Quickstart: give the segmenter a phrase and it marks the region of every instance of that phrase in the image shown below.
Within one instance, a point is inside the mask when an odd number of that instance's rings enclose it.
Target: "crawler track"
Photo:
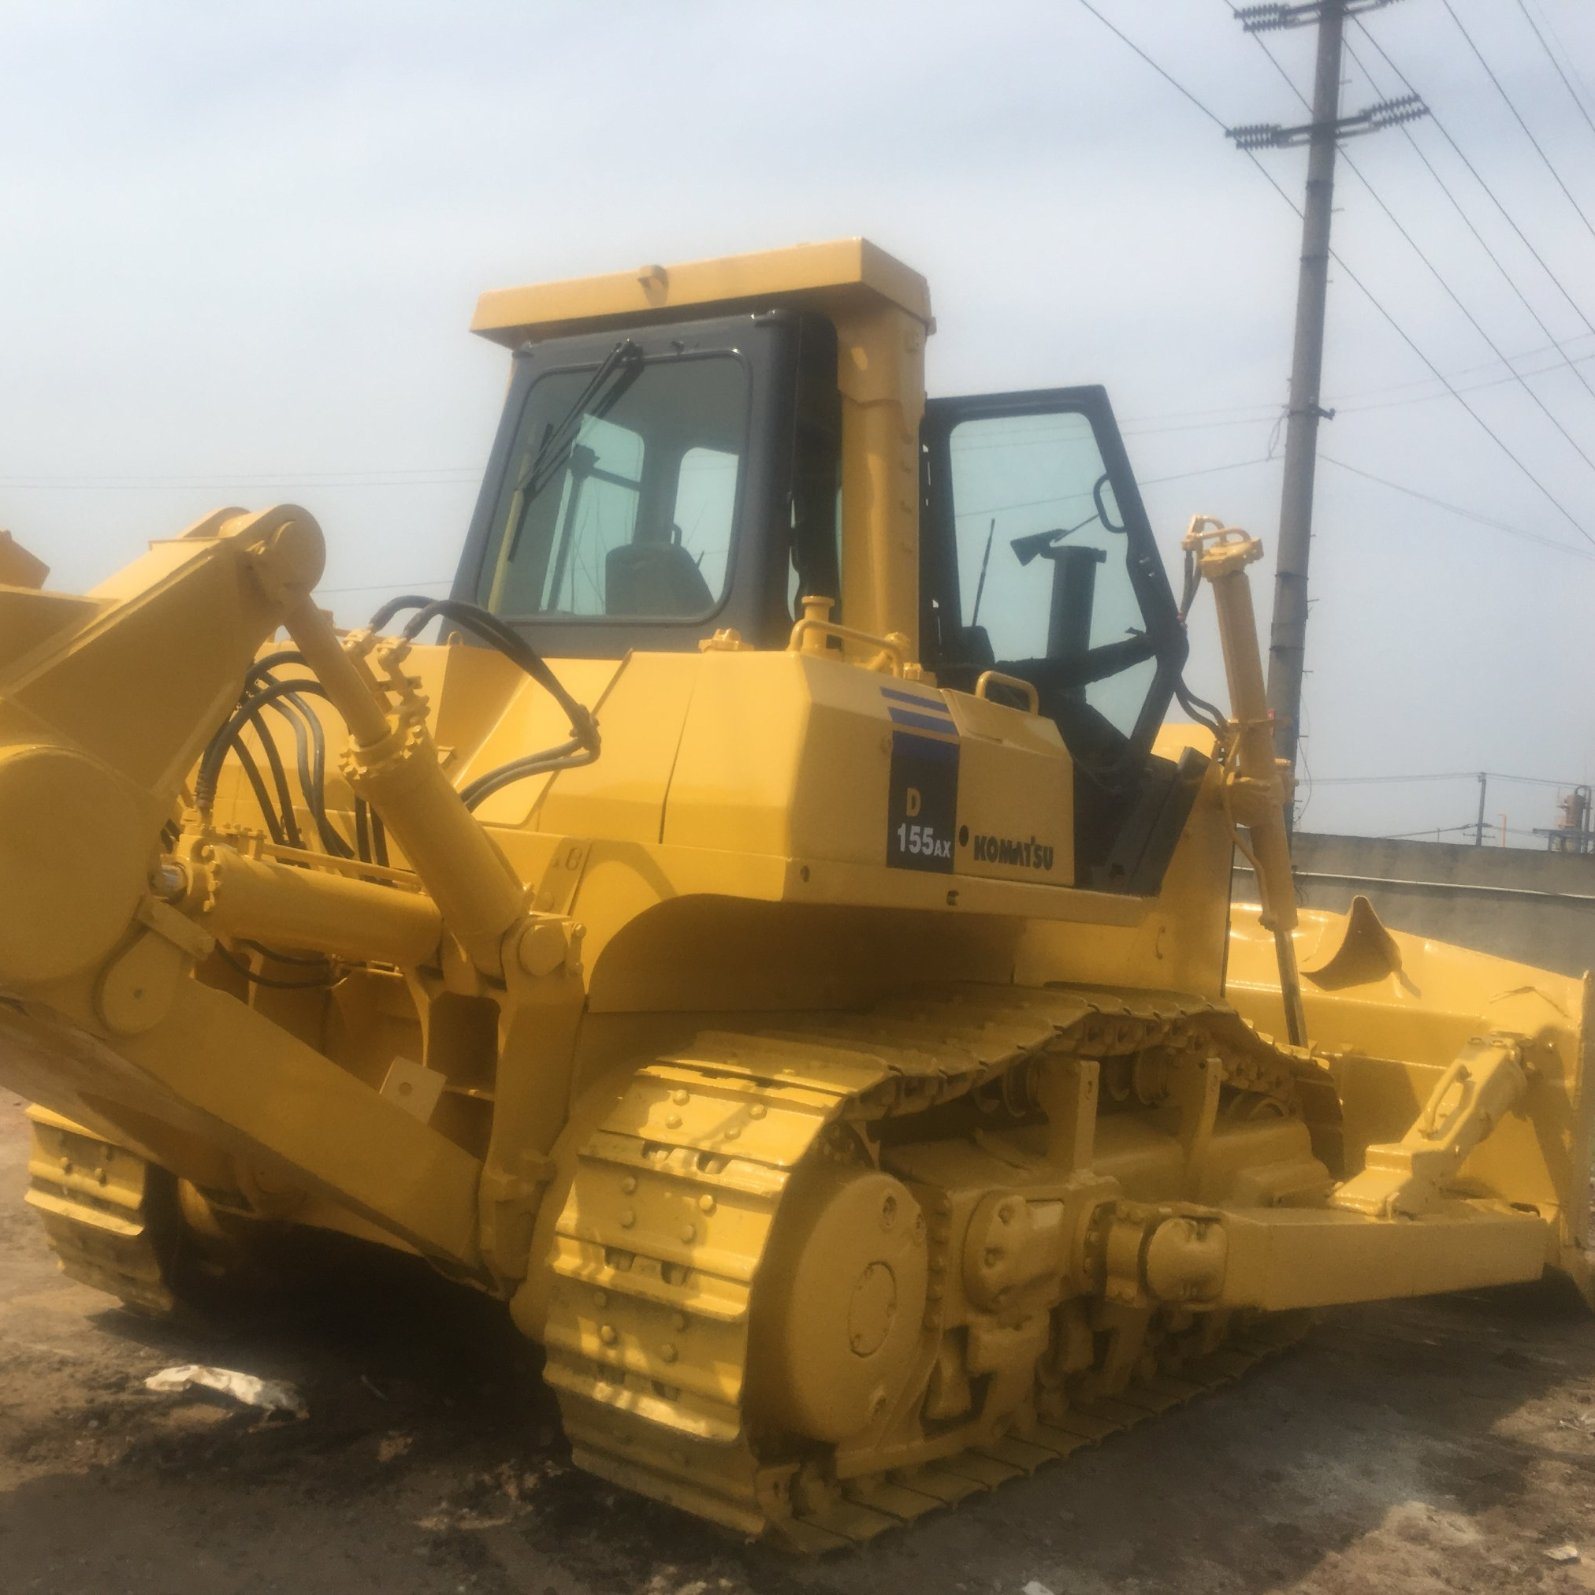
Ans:
[[[1309,1116],[1330,1110],[1322,1075],[1302,1057],[1273,1047],[1223,1006],[1181,996],[1122,992],[971,987],[893,1002],[868,1015],[745,1034],[711,1033],[639,1070],[584,1150],[558,1226],[553,1267],[557,1277],[546,1330],[548,1380],[557,1390],[578,1463],[600,1476],[739,1530],[817,1551],[852,1543],[1025,1473],[1223,1383],[1300,1333],[1300,1322],[1211,1323],[1199,1353],[1141,1360],[1136,1375],[1084,1396],[1055,1421],[1020,1420],[1001,1440],[872,1468],[869,1457],[818,1455],[761,1435],[745,1417],[750,1310],[764,1252],[792,1173],[808,1159],[846,1156],[857,1124],[925,1111],[980,1088],[1018,1087],[1031,1062],[1069,1052],[1100,1059],[1156,1047],[1220,1058],[1226,1084],[1294,1102]]]

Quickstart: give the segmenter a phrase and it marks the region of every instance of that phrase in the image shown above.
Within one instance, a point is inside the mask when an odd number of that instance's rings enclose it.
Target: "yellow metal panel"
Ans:
[[[945,698],[961,738],[956,865],[957,873],[1062,886],[1074,882],[1073,764],[1052,721],[966,694],[948,691]]]
[[[476,1206],[481,1163],[275,1024],[220,992],[184,978],[163,1021],[141,1035],[118,1037],[114,1053],[94,1036],[77,991],[52,992],[54,1004],[72,1023],[27,1017],[9,1008],[0,1009],[0,1071],[31,1099],[77,1117],[86,1111],[138,1138],[137,1127],[146,1119],[205,1135],[234,1154],[257,1160],[291,1186],[301,1183],[340,1202],[431,1255],[469,1266],[477,1261]]]
[[[549,693],[517,670],[512,690],[503,699],[497,713],[478,730],[469,745],[459,747],[449,766],[450,777],[459,787],[509,761],[564,742],[571,736],[568,720]],[[515,783],[488,797],[475,812],[488,825],[519,828],[535,822],[538,829],[557,829],[531,820],[532,814],[550,785],[548,776]],[[607,692],[620,667],[611,659],[558,660],[552,667],[576,701],[601,712]],[[468,695],[469,683],[449,684],[443,700],[446,704]],[[600,764],[612,763],[609,755],[617,749],[606,739]],[[476,653],[487,651],[472,647],[447,652]],[[630,763],[622,745],[619,763]]]
[[[1022,931],[1016,978],[1029,985],[1064,978],[1089,984],[1145,986],[1216,997],[1222,984],[1228,897],[1213,884],[1227,882],[1234,843],[1220,807],[1216,766],[1208,776],[1154,899],[1099,893],[1046,893],[1055,898],[1082,898],[1101,907],[1096,911],[1055,917],[1098,921],[1090,929],[1048,922],[1032,910]]]
[[[1547,1226],[1533,1215],[1471,1203],[1453,1203],[1431,1217],[1412,1220],[1375,1220],[1340,1211],[1304,1208],[1232,1209],[1224,1217],[1229,1239],[1229,1262],[1222,1299],[1225,1305],[1283,1311],[1342,1303],[1396,1298],[1535,1279],[1543,1267]]]
[[[512,347],[536,336],[546,337],[596,327],[612,321],[638,322],[704,306],[729,311],[743,304],[825,297],[830,302],[852,295],[897,306],[928,326],[931,317],[928,288],[922,276],[864,239],[854,238],[667,266],[648,264],[633,271],[485,292],[479,300],[471,330]]]
[[[681,745],[666,811],[664,838],[669,845],[772,854],[810,865],[883,865],[886,859],[890,775],[895,737],[955,745],[958,753],[957,838],[949,871],[928,873],[946,889],[952,876],[983,876],[1066,887],[1072,880],[1072,768],[1054,727],[1011,709],[904,683],[819,654],[706,654]]]
[[[705,655],[681,741],[665,815],[663,839],[669,845],[791,857],[813,835],[816,818],[800,815],[799,783],[805,768],[822,762],[846,781],[846,802],[834,806],[821,835],[830,856],[873,858],[879,850],[879,824],[866,833],[858,821],[859,809],[872,806],[885,815],[887,750],[881,746],[882,724],[871,724],[866,708],[880,678],[792,653],[709,653]],[[817,693],[830,701],[821,708],[814,702]]]
[[[600,698],[584,697],[580,674],[561,661],[554,667],[581,701],[594,704],[604,752],[595,763],[563,772],[552,778],[532,820],[538,829],[558,834],[600,836],[616,840],[657,843],[662,835],[666,797],[689,704],[701,669],[703,655],[654,653],[627,656]]]

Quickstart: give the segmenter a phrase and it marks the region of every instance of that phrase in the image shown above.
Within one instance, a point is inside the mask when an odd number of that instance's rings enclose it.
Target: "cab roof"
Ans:
[[[928,286],[923,277],[864,238],[853,238],[668,266],[646,265],[633,271],[484,292],[478,302],[471,330],[511,348],[533,340],[627,324],[644,324],[671,319],[685,311],[708,308],[729,312],[785,304],[834,312],[872,301],[893,304],[933,329]]]

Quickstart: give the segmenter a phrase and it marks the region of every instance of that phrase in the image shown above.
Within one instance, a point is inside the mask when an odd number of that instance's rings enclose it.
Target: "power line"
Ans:
[[[1463,207],[1455,194],[1426,155],[1410,129],[1404,123],[1400,129],[1410,146],[1497,270],[1565,363],[1591,396],[1595,398],[1595,388],[1543,319],[1510,270],[1504,264]],[[1346,51],[1372,85],[1373,77],[1348,41]]]
[[[1274,463],[1270,455],[1258,458],[1224,463],[1156,477],[1137,478],[1137,486],[1144,487],[1178,481],[1250,467]],[[1069,498],[1086,499],[1090,494],[1082,492],[1077,494],[1065,495],[1054,494],[1035,500],[1013,502],[955,511],[959,519],[980,518],[1013,510],[1059,504]]]
[[[1517,0],[1519,9],[1567,90],[1580,114],[1593,133],[1595,133],[1595,121],[1571,81],[1554,54],[1523,0]]]
[[[1595,325],[1523,230],[1487,181],[1431,108],[1430,122],[1446,141],[1570,307],[1591,333],[1595,333]],[[1378,40],[1359,19],[1354,18],[1357,28],[1409,91],[1411,82]]]
[[[1345,396],[1345,400],[1370,398],[1407,388],[1427,385],[1432,379],[1422,378],[1365,389]],[[1525,361],[1558,349],[1563,345],[1554,339],[1552,342],[1513,354],[1509,358],[1512,362]],[[1457,368],[1450,373],[1453,380],[1494,369],[1498,362],[1490,361]],[[1573,359],[1581,361],[1595,360],[1595,349],[1583,354],[1575,355]],[[1570,343],[1584,340],[1595,335],[1595,333],[1580,333],[1565,341]],[[1473,387],[1487,385],[1482,383],[1469,385],[1469,391]],[[1496,378],[1495,382],[1510,378]]]
[[[1385,840],[1408,839],[1431,836],[1438,837],[1456,832],[1471,833],[1475,828],[1474,822],[1467,822],[1463,824],[1445,827],[1433,826],[1414,831],[1395,833],[1380,833],[1368,839]]]
[[[1184,421],[1168,425],[1142,425],[1150,421],[1175,421],[1175,414],[1125,418],[1125,436],[1150,436],[1191,431],[1258,425],[1278,418],[1280,407],[1275,404],[1175,413],[1184,416],[1208,415],[1228,418],[1199,421]],[[1336,414],[1362,413],[1445,399],[1451,396],[1445,389],[1432,393],[1414,394],[1367,403],[1356,403],[1330,396]],[[1496,387],[1519,380],[1518,373],[1510,368],[1506,374],[1456,386],[1459,392],[1469,393]],[[1562,360],[1522,372],[1524,376],[1548,375],[1575,361],[1595,361],[1595,353],[1569,358],[1564,352]],[[1505,357],[1509,364],[1547,351],[1543,348]],[[1401,383],[1366,391],[1371,394],[1411,387],[1418,383]],[[1491,370],[1498,362],[1493,362],[1464,370]],[[1434,379],[1420,379],[1425,386]]]
[[[1511,376],[1586,464],[1595,471],[1595,462],[1540,396],[1529,384],[1524,376],[1516,370],[1478,319],[1461,298],[1429,256],[1394,212],[1379,191],[1350,155],[1343,150],[1340,157],[1361,183],[1370,196],[1418,257],[1436,281],[1491,350],[1496,359],[1508,367]],[[1266,39],[1260,34],[1254,32],[1251,36],[1299,101],[1310,110],[1310,103],[1269,48]],[[1477,231],[1473,229],[1476,236],[1509,283],[1513,280],[1510,275],[1497,259]],[[1372,84],[1372,78],[1348,46],[1348,51]],[[1595,391],[1581,373],[1577,373],[1594,398]],[[1539,322],[1543,332],[1554,340],[1554,336],[1544,322]],[[1410,142],[1412,142],[1410,130],[1403,124],[1402,131],[1407,133]],[[1567,363],[1572,367],[1570,358]]]
[[[1138,45],[1105,16],[1088,0],[1077,0],[1085,9],[1202,114],[1222,130],[1227,132],[1227,124]]]
[[[1183,426],[1149,427],[1142,423],[1187,421],[1191,418],[1229,416],[1233,420],[1204,422],[1203,428],[1230,425],[1255,424],[1276,418],[1280,407],[1274,403],[1215,407],[1124,418],[1128,435],[1152,435],[1156,432],[1186,430]],[[1432,384],[1434,378],[1423,378],[1364,389],[1343,397],[1329,396],[1337,413],[1359,413],[1409,404],[1426,403],[1451,396],[1443,387],[1439,392],[1415,394],[1369,403],[1356,403],[1357,399],[1376,399],[1381,395]],[[1474,373],[1494,370],[1501,362],[1494,360],[1456,369],[1449,374],[1461,392],[1474,392],[1514,381],[1512,371],[1468,384],[1455,380]],[[1544,375],[1556,370],[1569,358],[1560,343],[1554,342],[1506,356],[1509,367],[1548,352],[1561,352],[1562,359],[1553,364],[1526,370],[1525,376]],[[1574,363],[1595,362],[1595,351],[1570,357]],[[1591,335],[1579,334],[1580,339]]]
[[[1364,413],[1413,404],[1428,403],[1451,396],[1447,391],[1435,392],[1363,404],[1339,402],[1336,406],[1337,414]],[[1458,391],[1468,393],[1502,386],[1517,379],[1515,372],[1459,386]],[[1529,370],[1522,374],[1529,376],[1550,374],[1561,369],[1561,362]],[[1595,357],[1585,356],[1579,358],[1587,360]]]
[[[1337,252],[1331,251],[1332,258],[1346,275],[1361,291],[1383,318],[1477,424],[1518,469],[1578,532],[1581,537],[1595,546],[1595,539],[1540,479],[1450,382],[1383,304]]]
[[[1122,433],[1128,437],[1152,436],[1219,429],[1240,426],[1258,426],[1272,419],[1277,413],[1277,407],[1269,407],[1268,412],[1263,415],[1156,426],[1140,426],[1126,423]]]
[[[353,468],[333,471],[281,471],[236,472],[230,479],[259,483],[272,481],[295,482],[331,481],[372,477],[400,477],[470,472],[480,475],[480,465],[436,465],[423,467],[388,467]],[[94,473],[21,473],[13,477],[0,477],[0,483],[25,480],[45,482],[101,482],[117,484],[133,481],[146,481],[184,485],[214,485],[224,480],[219,473],[148,473],[105,471]]]
[[[1441,0],[1442,4],[1546,167],[1594,239],[1595,226],[1567,185],[1521,114],[1495,72],[1457,15],[1450,0]]]
[[[1577,780],[1555,780],[1541,777],[1473,770],[1460,772],[1429,772],[1413,774],[1387,774],[1317,777],[1317,785],[1356,785],[1411,784],[1441,781],[1478,781],[1481,775],[1492,781],[1556,788],[1568,788],[1588,784]]]
[[[1440,286],[1499,360],[1508,363],[1500,348],[1372,184],[1349,156],[1343,154],[1342,158],[1392,224],[1416,254]],[[1585,463],[1595,470],[1595,461],[1578,442],[1521,373],[1509,367],[1513,378]]]
[[[1229,125],[1208,107],[1105,16],[1088,0],[1077,0],[1084,8],[1211,122],[1227,134]],[[1241,151],[1287,205],[1300,217],[1301,209],[1250,149]]]
[[[1571,76],[1576,82],[1584,98],[1595,98],[1591,93],[1590,86],[1581,73],[1571,51],[1558,31],[1553,16],[1541,10],[1541,20],[1546,31],[1557,44],[1566,63]]]
[[[1176,421],[1205,416],[1234,415],[1255,419],[1259,418],[1255,412],[1265,412],[1264,419],[1275,412],[1277,406],[1261,403],[1243,405],[1215,406],[1175,412],[1160,412],[1149,415],[1123,418],[1135,424],[1158,421]]]
[[[349,489],[469,485],[480,479],[480,469],[443,467],[436,473],[379,475],[362,473],[345,475],[288,474],[240,475],[220,477],[92,476],[36,476],[0,478],[0,492],[32,492],[229,491],[253,487],[277,488],[302,485],[325,489]]]
[[[1595,539],[1550,490],[1451,383],[1367,285],[1336,251],[1331,249],[1329,255],[1414,354],[1515,466],[1578,532],[1580,536],[1595,545]],[[1089,0],[1077,0],[1086,10],[1175,88],[1209,120],[1228,131],[1226,124],[1104,16]],[[1271,186],[1299,217],[1301,210],[1250,151],[1244,151]]]
[[[1273,457],[1266,455],[1258,458],[1234,462],[1156,477],[1139,479],[1139,485],[1148,486],[1249,467],[1274,463]]]
[[[1326,455],[1320,454],[1320,459],[1342,470],[1506,534],[1535,543],[1580,559],[1595,560],[1595,552],[1572,546],[1555,539],[1500,521]]]

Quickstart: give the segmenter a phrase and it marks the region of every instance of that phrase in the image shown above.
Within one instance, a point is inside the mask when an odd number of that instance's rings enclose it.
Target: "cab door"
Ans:
[[[1103,885],[1124,881],[1130,872],[1114,852],[1151,782],[1164,785],[1168,772],[1151,758],[1151,744],[1167,711],[1187,649],[1177,609],[1104,389],[1084,387],[931,400],[923,424],[921,631],[927,663],[945,686],[968,691],[982,670],[993,668],[1035,686],[1041,712],[1056,723],[1076,766],[1076,854],[1087,872],[1096,864]]]

